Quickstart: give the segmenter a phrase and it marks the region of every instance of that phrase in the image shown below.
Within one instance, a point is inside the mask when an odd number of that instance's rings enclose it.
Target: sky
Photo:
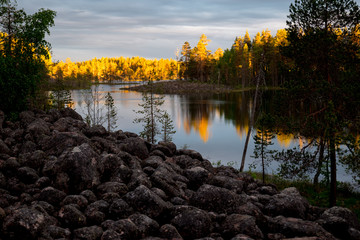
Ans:
[[[196,45],[203,33],[211,40],[207,48],[213,52],[218,48],[229,49],[237,36],[244,36],[247,29],[252,39],[258,32],[269,29],[274,36],[277,30],[285,28],[289,7],[293,0],[178,0],[17,0],[18,8],[23,8],[28,14],[32,14],[42,8],[56,11],[55,26],[50,29],[51,33],[46,39],[51,43],[53,61],[65,61],[67,57],[74,61],[82,61],[104,57],[127,57],[138,56],[150,59],[171,58],[176,59],[176,50],[181,48],[185,41],[189,42],[192,48]]]

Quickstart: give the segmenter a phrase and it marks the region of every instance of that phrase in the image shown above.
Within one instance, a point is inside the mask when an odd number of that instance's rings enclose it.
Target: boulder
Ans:
[[[145,215],[141,214],[134,214],[130,216],[129,215],[129,219],[138,227],[139,237],[144,238],[147,236],[152,236],[158,232],[159,228],[159,224],[154,220]]]
[[[125,195],[125,199],[127,202],[129,204],[136,210],[143,214],[147,215],[151,218],[155,219],[163,214],[169,207],[169,205],[157,195],[150,190],[150,189],[143,185],[138,186],[134,191],[130,192]]]
[[[115,199],[111,204],[109,208],[109,216],[114,220],[118,220],[123,219],[128,217],[134,212],[132,207],[128,206],[130,205],[122,199]]]
[[[60,113],[62,117],[68,117],[78,120],[83,121],[83,119],[80,114],[79,114],[74,110],[73,109],[68,107],[68,108],[61,109],[60,112]]]
[[[117,221],[108,220],[102,223],[102,228],[105,230],[104,235],[106,231],[107,233],[106,239],[114,239],[109,237],[114,235],[115,239],[138,239],[139,237],[139,231],[137,226],[129,219],[122,219]],[[108,230],[112,230],[111,232],[107,232]]]
[[[11,235],[14,236],[14,239],[37,239],[40,233],[46,228],[49,223],[47,215],[35,209],[26,207],[25,206],[18,209],[14,209],[5,219],[3,225],[3,229]]]
[[[232,215],[227,216],[221,227],[224,236],[229,239],[239,234],[244,234],[251,237],[255,239],[263,239],[264,237],[263,233],[262,232],[256,224],[256,218],[248,215],[234,214],[230,214]]]
[[[59,171],[55,174],[59,175],[59,173],[65,173],[69,176],[68,183],[69,188],[69,192],[80,192],[86,189],[90,189],[100,183],[99,174],[97,170],[97,159],[98,155],[93,151],[89,144],[85,143],[81,145],[63,153],[59,158],[55,164],[59,165]]]
[[[207,212],[200,209],[192,208],[194,209],[189,209],[184,211],[175,217],[171,220],[171,224],[174,225],[182,237],[186,239],[193,239],[205,237],[212,231],[212,224],[210,216]]]
[[[209,184],[223,188],[225,188],[239,194],[241,194],[244,188],[244,181],[234,178],[226,176],[213,176],[208,182]]]
[[[40,192],[39,199],[40,200],[41,200],[51,204],[52,205],[57,206],[61,205],[60,204],[66,196],[66,193],[57,189],[54,188],[50,186],[45,188]]]
[[[27,184],[31,184],[36,182],[39,178],[39,177],[36,171],[33,169],[29,167],[22,167],[17,170],[18,175],[19,179],[23,182]]]
[[[1,138],[0,140],[0,153],[5,154],[11,154],[11,150],[10,149]]]
[[[70,239],[71,235],[71,233],[69,229],[65,229],[55,225],[51,225],[47,227],[46,232],[48,236],[52,239]]]
[[[90,143],[89,139],[81,133],[75,132],[64,132],[52,131],[52,132],[51,136],[45,137],[40,141],[39,140],[39,145],[44,152],[49,155],[60,156],[64,151],[74,147],[79,146],[85,143]]]
[[[201,167],[197,166],[198,167],[193,167],[185,170],[185,175],[188,180],[189,180],[188,187],[193,190],[197,190],[203,183],[205,183],[210,176],[210,172],[205,169]]]
[[[103,231],[101,227],[97,226],[91,226],[89,227],[85,227],[77,229],[74,230],[74,235],[73,239],[76,240],[85,240],[83,239],[90,240],[96,240],[100,239],[103,233]]]
[[[143,140],[139,138],[129,137],[131,138],[128,138],[124,141],[122,146],[122,150],[128,153],[138,157],[141,159],[147,159],[145,158],[149,157],[149,150],[144,140]]]
[[[74,229],[84,227],[86,226],[86,218],[84,214],[79,210],[75,204],[70,204],[62,207],[59,212],[58,215],[64,226],[69,227],[67,228]]]
[[[37,119],[33,121],[28,125],[26,129],[26,133],[30,133],[31,135],[35,137],[39,137],[42,135],[49,135],[50,133],[50,131],[49,124],[42,119],[40,118]]]
[[[124,183],[114,182],[106,182],[104,183],[99,185],[97,188],[98,193],[102,195],[102,194],[109,193],[117,193],[121,196],[122,196],[128,192],[128,188],[127,187]]]
[[[203,161],[203,159],[202,155],[198,152],[194,150],[188,149],[180,149],[177,151],[177,155],[186,155],[193,159],[196,159],[200,161]]]
[[[65,197],[61,205],[64,205],[75,204],[81,209],[85,209],[88,205],[88,201],[84,196],[80,195],[69,195]]]
[[[197,190],[190,200],[190,203],[199,208],[209,211],[213,211],[217,213],[233,213],[238,207],[244,203],[244,201],[241,196],[236,194],[228,189],[217,187],[212,185],[204,184]]]
[[[79,120],[69,117],[63,117],[59,119],[53,124],[53,130],[55,130],[61,132],[79,132],[86,128],[87,124],[80,120]]]
[[[268,231],[271,233],[280,233],[288,238],[301,237],[316,237],[320,240],[334,240],[336,239],[333,235],[328,232],[318,224],[310,221],[302,220],[303,219],[289,217],[287,218],[283,216],[278,216],[274,218],[269,217],[267,218],[268,224]]]
[[[299,217],[305,220],[307,211],[309,207],[309,204],[306,199],[302,197],[296,188],[292,187],[291,188],[287,188],[282,191],[278,194],[273,195],[270,200],[265,206],[265,212],[271,216],[277,216],[281,215],[287,217]]]
[[[358,219],[356,215],[348,209],[342,207],[338,207],[336,206],[331,208],[324,211],[317,222],[322,226],[328,231],[332,233],[335,236],[341,238],[345,238],[343,237],[350,239],[349,228],[360,230],[360,224]]]
[[[165,224],[161,226],[159,230],[160,237],[167,239],[182,239],[182,237],[174,226],[170,224]]]

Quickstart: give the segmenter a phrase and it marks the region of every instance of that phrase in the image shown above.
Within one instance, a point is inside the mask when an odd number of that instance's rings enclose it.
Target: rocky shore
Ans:
[[[172,143],[161,142],[155,145],[150,144],[133,133],[120,131],[109,133],[102,126],[90,127],[84,123],[80,115],[69,108],[60,111],[52,110],[47,113],[39,111],[21,113],[17,123],[5,122],[0,110],[0,239],[86,239],[90,240],[131,239],[231,239],[235,240],[266,239],[330,240],[335,239],[360,240],[360,224],[355,215],[348,209],[337,207],[326,209],[311,206],[294,187],[279,192],[272,184],[265,185],[256,181],[246,174],[229,167],[215,168],[195,150],[179,149]]]

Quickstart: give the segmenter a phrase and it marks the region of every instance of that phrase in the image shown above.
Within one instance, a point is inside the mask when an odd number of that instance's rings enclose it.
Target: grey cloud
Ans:
[[[175,57],[174,53],[185,41],[189,41],[191,45],[195,46],[201,34],[205,33],[212,42],[208,45],[213,52],[217,47],[230,48],[236,36],[244,35],[247,28],[251,36],[267,28],[275,35],[277,29],[285,27],[286,17],[291,0],[277,0],[273,1],[255,0],[141,0],[134,1],[122,0],[31,0],[18,0],[18,5],[27,11],[34,12],[40,8],[47,8],[57,11],[57,16],[55,20],[55,26],[51,31],[51,35],[48,39],[52,44],[55,59],[63,60],[68,56],[75,60],[86,60],[94,57],[109,56],[141,56],[149,58],[160,58]]]

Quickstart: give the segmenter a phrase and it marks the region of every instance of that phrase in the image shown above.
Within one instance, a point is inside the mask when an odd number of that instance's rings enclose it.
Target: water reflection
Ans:
[[[239,167],[244,146],[246,136],[249,126],[249,119],[252,102],[252,92],[218,94],[202,96],[184,95],[165,95],[165,104],[161,107],[170,114],[173,120],[176,132],[172,139],[178,148],[187,147],[199,151],[202,155],[213,163],[220,161],[223,165],[230,164],[237,168]],[[100,92],[105,95],[108,91],[112,94],[118,113],[117,129],[138,133],[142,130],[142,125],[133,123],[133,120],[138,116],[134,113],[140,109],[138,105],[142,100],[142,93],[119,90],[123,86],[115,85],[100,85]],[[280,150],[302,145],[305,139],[295,138],[294,134],[286,133],[277,128],[278,132],[273,142],[275,144],[269,147],[273,150]],[[75,90],[71,92],[74,103],[74,108],[85,117],[85,112],[84,95],[87,91]],[[265,111],[272,112],[276,111],[271,103],[274,101],[274,95],[270,93],[263,96],[262,105]],[[245,171],[254,160],[250,155],[253,155],[254,145],[253,141],[251,140],[248,147],[245,169]],[[270,173],[275,173],[277,168],[277,164],[273,162],[267,172]],[[102,100],[101,104],[105,104]]]

